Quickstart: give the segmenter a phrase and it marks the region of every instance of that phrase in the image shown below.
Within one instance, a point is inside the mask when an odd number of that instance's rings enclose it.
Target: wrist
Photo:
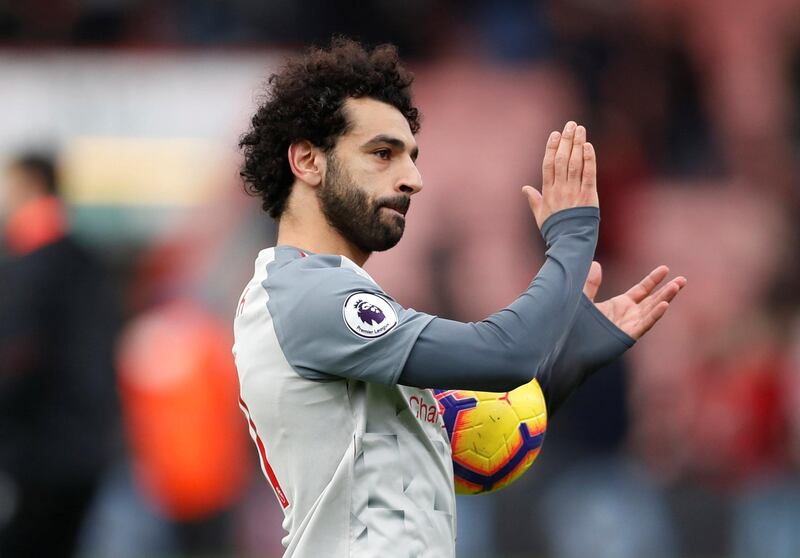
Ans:
[[[547,218],[542,225],[541,230],[542,235],[548,247],[559,235],[569,232],[573,229],[573,224],[569,221],[578,220],[584,223],[591,222],[596,226],[600,219],[599,207],[593,206],[579,206],[560,210],[554,213]]]

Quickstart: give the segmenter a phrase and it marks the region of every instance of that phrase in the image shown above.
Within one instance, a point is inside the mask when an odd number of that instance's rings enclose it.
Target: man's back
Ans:
[[[31,252],[6,261],[0,269],[0,287],[3,291],[1,337],[10,355],[1,365],[3,373],[0,377],[0,422],[3,426],[3,435],[0,441],[0,467],[19,479],[50,483],[69,482],[93,477],[104,468],[113,453],[117,420],[117,407],[113,355],[114,336],[118,325],[115,302],[105,274],[92,257],[68,236]]]
[[[262,467],[285,511],[286,556],[329,556],[444,557],[454,555],[455,513],[450,450],[435,400],[429,390],[396,385],[396,379],[419,332],[431,317],[398,307],[358,266],[344,257],[310,255],[289,246],[263,250],[256,261],[254,277],[246,287],[237,310],[234,348],[241,386],[241,404],[260,454]],[[343,379],[318,372],[321,367],[339,367],[344,371],[360,366],[362,379]],[[350,314],[347,307],[370,300],[375,304],[360,314]],[[345,290],[354,293],[344,310],[339,300]]]

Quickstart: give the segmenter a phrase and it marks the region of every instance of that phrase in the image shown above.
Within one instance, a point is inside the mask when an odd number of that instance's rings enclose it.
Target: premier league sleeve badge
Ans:
[[[377,338],[387,333],[397,325],[398,321],[397,313],[391,304],[381,296],[365,292],[357,292],[348,296],[343,306],[343,317],[346,324],[353,333],[364,338]]]

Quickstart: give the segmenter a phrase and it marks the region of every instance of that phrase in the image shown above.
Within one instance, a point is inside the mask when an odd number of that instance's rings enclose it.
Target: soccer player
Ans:
[[[662,265],[626,293],[596,305],[592,301],[600,282],[600,267],[593,260],[599,221],[595,153],[584,128],[572,122],[550,135],[544,151],[542,192],[525,185],[523,190],[547,246],[546,260],[527,290],[506,308],[478,323],[459,323],[401,307],[362,268],[371,253],[392,248],[402,236],[411,199],[423,186],[416,164],[419,115],[410,98],[411,73],[404,69],[391,45],[370,50],[342,38],[325,50],[314,49],[288,63],[270,78],[271,89],[241,141],[245,156],[242,174],[251,192],[262,197],[264,210],[279,221],[277,246],[262,250],[236,310],[234,351],[241,387],[241,404],[259,453],[263,469],[284,511],[286,557],[446,557],[454,555],[455,505],[450,447],[440,416],[419,410],[438,408],[430,388],[506,391],[535,379],[542,385],[550,413],[595,369],[624,352],[662,316],[686,279],[679,277],[656,290],[669,271]]]

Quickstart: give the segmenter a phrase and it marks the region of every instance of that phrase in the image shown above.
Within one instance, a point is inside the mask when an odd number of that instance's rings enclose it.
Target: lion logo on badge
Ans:
[[[385,317],[384,313],[375,305],[361,300],[357,300],[354,306],[357,309],[357,313],[359,317],[364,324],[377,325],[384,321]]]

